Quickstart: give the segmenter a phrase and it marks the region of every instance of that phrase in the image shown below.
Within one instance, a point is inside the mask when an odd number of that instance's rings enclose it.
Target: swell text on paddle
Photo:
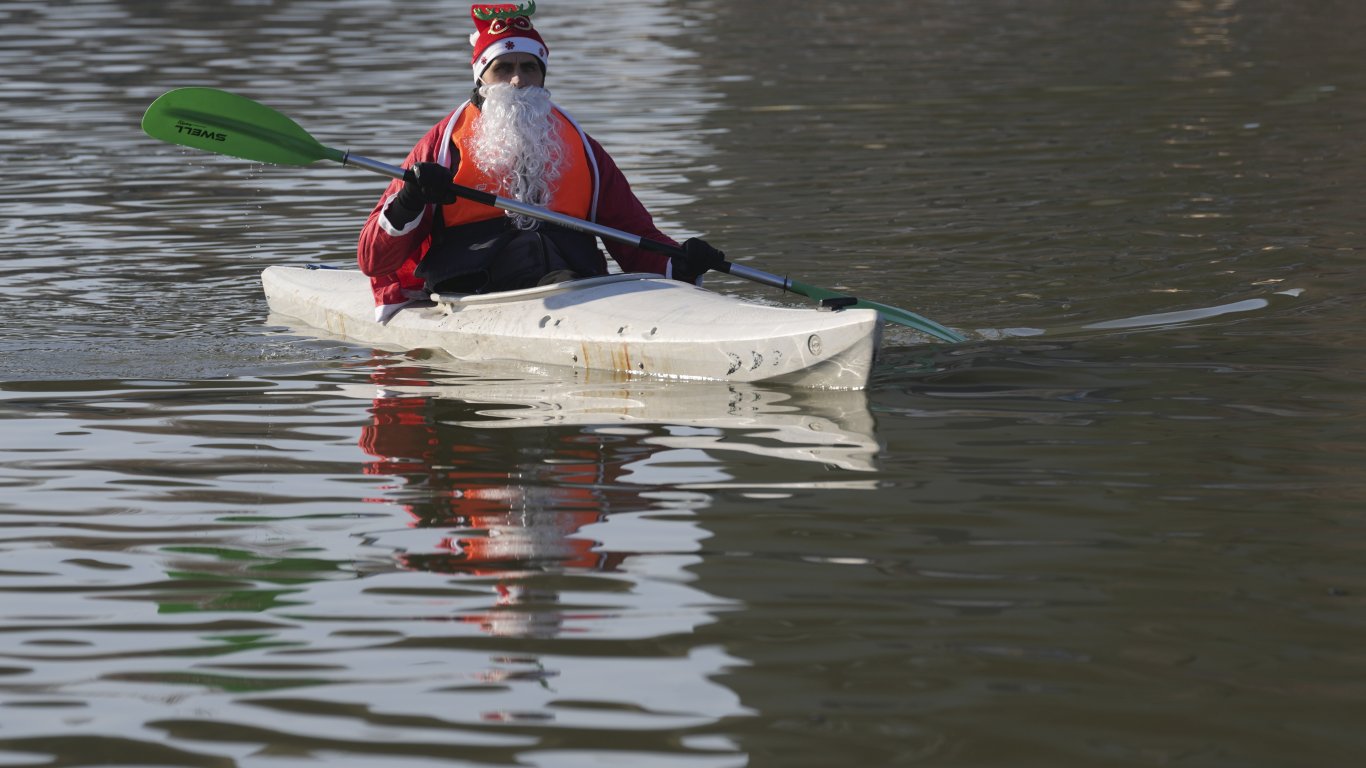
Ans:
[[[212,131],[203,126],[188,122],[183,120],[178,120],[175,126],[177,133],[210,139],[221,142],[226,142],[228,137],[225,133]]]

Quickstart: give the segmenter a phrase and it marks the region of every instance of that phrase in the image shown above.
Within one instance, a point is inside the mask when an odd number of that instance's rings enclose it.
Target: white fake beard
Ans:
[[[564,153],[554,118],[549,91],[539,87],[516,88],[508,83],[481,86],[480,93],[485,100],[475,124],[472,144],[473,160],[478,168],[489,176],[497,184],[496,194],[541,207],[549,205],[559,177]],[[539,221],[519,214],[508,213],[519,229],[535,229]]]

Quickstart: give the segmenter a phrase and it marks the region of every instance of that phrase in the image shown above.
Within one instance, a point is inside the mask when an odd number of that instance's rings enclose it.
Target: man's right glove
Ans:
[[[439,163],[426,162],[414,164],[406,170],[404,176],[404,185],[394,202],[412,213],[420,213],[426,205],[446,205],[456,202],[457,196],[453,188],[453,171]]]
[[[684,254],[671,257],[673,278],[694,284],[708,270],[719,268],[725,261],[725,253],[698,238],[690,238],[683,243]]]

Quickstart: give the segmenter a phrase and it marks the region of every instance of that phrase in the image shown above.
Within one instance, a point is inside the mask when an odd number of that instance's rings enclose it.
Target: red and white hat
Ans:
[[[472,67],[476,81],[496,57],[509,53],[520,52],[532,54],[539,59],[543,67],[548,65],[549,51],[539,33],[533,28],[530,18],[535,12],[535,1],[531,0],[523,4],[480,4],[472,6],[471,13],[476,29],[469,37],[473,48]]]

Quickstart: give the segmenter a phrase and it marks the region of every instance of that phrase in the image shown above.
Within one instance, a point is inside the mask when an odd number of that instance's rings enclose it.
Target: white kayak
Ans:
[[[439,349],[463,361],[507,361],[532,365],[611,371],[635,376],[744,382],[769,382],[830,389],[866,388],[881,339],[878,312],[867,309],[833,310],[764,306],[651,274],[621,274],[575,280],[529,289],[481,295],[434,295],[432,301],[407,306],[382,324],[377,321],[368,279],[356,270],[269,266],[261,280],[271,311],[349,340],[404,349]]]

